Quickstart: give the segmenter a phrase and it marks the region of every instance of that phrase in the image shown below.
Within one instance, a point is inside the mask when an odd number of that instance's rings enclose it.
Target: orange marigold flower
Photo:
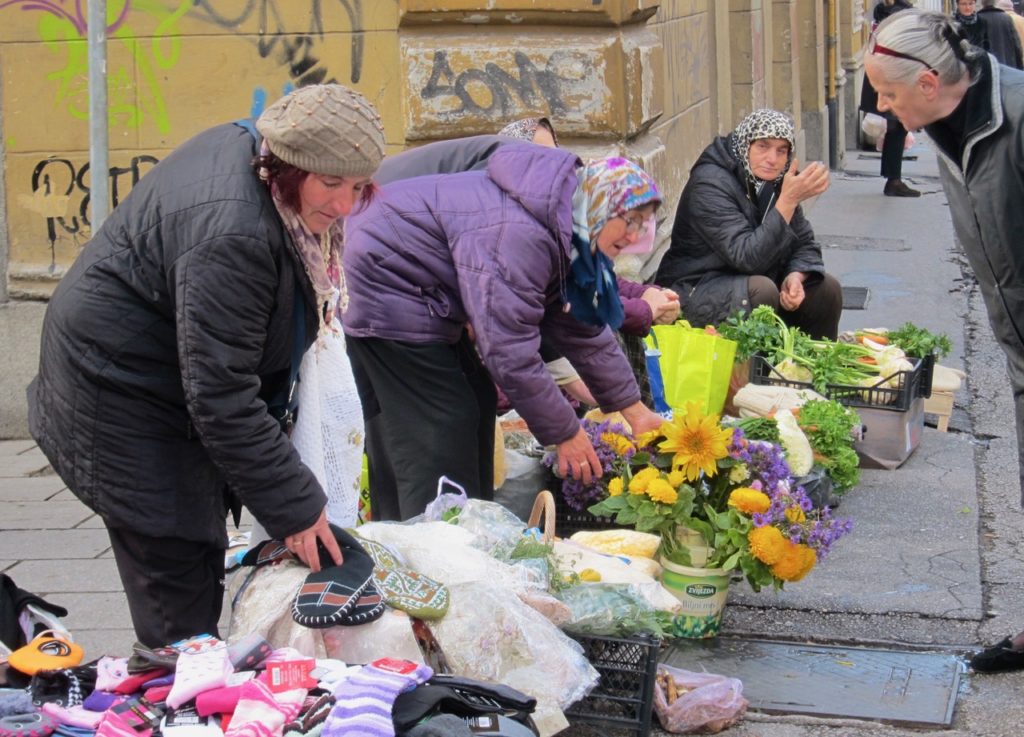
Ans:
[[[668,483],[678,489],[686,480],[685,474],[681,470],[677,469],[669,473],[668,478]]]
[[[658,469],[649,465],[633,476],[628,485],[628,489],[630,493],[639,495],[645,493],[651,480],[658,477],[660,473]]]
[[[628,438],[621,434],[611,432],[607,432],[600,435],[600,440],[606,444],[619,456],[624,456],[629,450],[636,450]]]
[[[755,513],[763,513],[767,511],[771,504],[770,498],[765,494],[759,490],[747,487],[741,487],[732,491],[727,502],[728,506],[733,507],[743,514],[752,515]]]
[[[652,479],[647,488],[647,495],[654,501],[666,504],[674,504],[678,498],[678,494],[675,488],[666,480],[662,478]]]
[[[772,565],[776,563],[783,557],[789,543],[780,530],[773,526],[765,526],[751,530],[748,536],[751,553],[754,557],[767,565]]]
[[[802,580],[813,568],[817,559],[816,552],[806,545],[790,543],[780,559],[770,567],[772,574],[784,581],[794,582]]]
[[[608,492],[610,496],[618,496],[622,494],[624,490],[624,481],[622,477],[613,477],[608,483]]]

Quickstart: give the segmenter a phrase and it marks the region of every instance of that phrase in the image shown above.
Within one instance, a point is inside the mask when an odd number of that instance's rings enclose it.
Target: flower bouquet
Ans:
[[[613,517],[617,523],[661,535],[661,558],[678,565],[741,571],[756,592],[769,583],[779,590],[787,582],[801,580],[827,555],[832,545],[852,528],[850,521],[834,518],[828,507],[816,511],[801,487],[795,485],[782,449],[777,443],[747,438],[741,420],[736,426],[724,425],[718,415],[704,415],[695,403],[656,430],[633,438],[620,428],[607,427],[594,436],[602,447],[597,451],[605,466],[604,476],[593,485],[573,491],[575,501],[593,501],[588,508],[593,515]],[[694,560],[694,551],[699,551],[704,560]]]

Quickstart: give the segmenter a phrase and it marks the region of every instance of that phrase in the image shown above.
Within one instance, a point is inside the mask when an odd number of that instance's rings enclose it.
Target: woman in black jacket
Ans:
[[[194,634],[216,631],[222,603],[227,509],[244,503],[266,530],[315,570],[320,569],[319,543],[338,564],[342,557],[325,518],[325,494],[288,439],[294,365],[321,330],[341,330],[334,318],[340,279],[341,218],[372,192],[371,177],[384,155],[384,135],[379,115],[364,97],[339,85],[319,85],[298,89],[268,108],[256,122],[218,125],[188,140],[145,176],[84,248],[53,294],[44,320],[39,373],[29,388],[30,432],[68,487],[102,518],[108,530],[139,641],[157,647]]]
[[[837,280],[824,272],[821,249],[799,203],[825,192],[829,183],[828,170],[818,161],[799,171],[793,155],[794,127],[789,117],[779,111],[757,110],[745,118],[729,136],[716,138],[700,156],[691,171],[676,212],[670,246],[659,267],[655,281],[679,294],[683,316],[696,327],[719,323],[737,311],[748,312],[760,304],[771,304],[785,321],[816,337],[836,338],[842,306],[842,292]]]

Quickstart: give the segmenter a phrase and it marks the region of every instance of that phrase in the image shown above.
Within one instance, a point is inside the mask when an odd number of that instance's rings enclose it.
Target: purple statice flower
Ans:
[[[592,504],[601,500],[606,494],[605,484],[610,474],[615,474],[615,462],[620,458],[612,447],[601,439],[602,434],[609,433],[625,435],[624,427],[619,423],[613,423],[607,420],[601,422],[585,419],[580,422],[589,439],[601,464],[603,475],[601,479],[595,479],[589,484],[585,484],[580,480],[567,476],[562,481],[562,495],[568,505],[576,511],[583,511]],[[557,468],[557,453],[549,452],[544,456],[543,463],[553,470]],[[632,453],[626,454],[631,457]]]

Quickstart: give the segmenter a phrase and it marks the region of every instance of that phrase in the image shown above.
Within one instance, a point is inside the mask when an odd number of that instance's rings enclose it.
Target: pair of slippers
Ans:
[[[361,543],[374,562],[374,584],[388,606],[403,611],[416,618],[427,620],[441,619],[449,608],[449,592],[445,585],[404,566],[395,553],[383,544],[371,540],[361,539]]]
[[[369,623],[381,617],[385,610],[384,600],[372,583],[374,566],[373,560],[351,534],[332,524],[330,528],[342,552],[343,560],[342,565],[336,565],[323,545],[319,545],[321,570],[309,574],[295,596],[292,606],[292,617],[295,622],[307,627],[320,629],[338,625],[349,626]],[[298,559],[279,540],[267,540],[245,553],[241,560],[241,565],[258,566]]]

